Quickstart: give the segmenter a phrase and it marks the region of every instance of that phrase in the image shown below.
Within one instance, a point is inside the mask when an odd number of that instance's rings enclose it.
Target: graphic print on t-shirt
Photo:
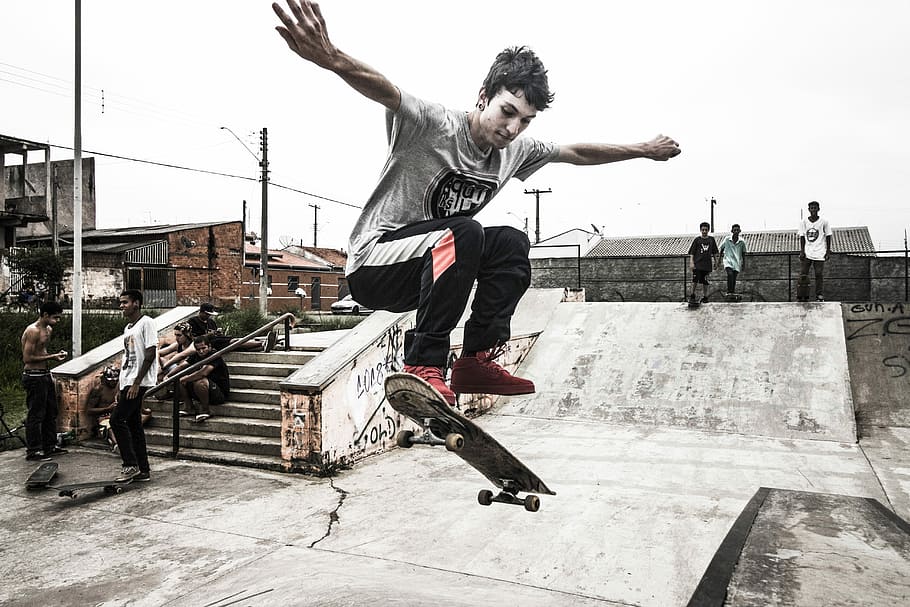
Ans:
[[[813,227],[809,227],[806,231],[805,239],[809,242],[815,242],[818,238],[820,233],[818,229]]]
[[[427,191],[427,198],[425,202],[425,210],[428,217],[433,219],[456,216],[471,216],[475,214],[492,199],[499,186],[497,181],[461,170],[449,168],[440,173]]]

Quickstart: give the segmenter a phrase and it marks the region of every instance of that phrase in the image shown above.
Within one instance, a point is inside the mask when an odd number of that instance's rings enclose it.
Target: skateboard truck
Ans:
[[[434,433],[431,428],[432,419],[424,419],[423,425],[425,429],[423,434],[417,435],[412,431],[406,430],[399,432],[396,436],[396,444],[400,447],[405,448],[409,448],[416,444],[422,444],[434,446],[445,446],[448,451],[460,451],[464,446],[464,439],[462,435],[457,433],[449,433],[443,438]]]
[[[508,480],[503,480],[502,485],[502,490],[495,496],[492,491],[486,489],[482,490],[478,493],[478,501],[480,505],[488,506],[495,502],[516,505],[522,505],[528,512],[538,512],[540,505],[540,499],[535,495],[529,495],[523,499],[516,496],[519,490],[514,481]]]

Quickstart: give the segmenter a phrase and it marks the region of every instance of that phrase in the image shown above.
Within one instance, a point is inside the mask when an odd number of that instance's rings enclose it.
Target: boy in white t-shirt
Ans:
[[[818,215],[820,205],[816,200],[808,203],[809,217],[801,220],[798,231],[800,242],[800,259],[801,263],[798,284],[797,301],[808,301],[809,269],[813,265],[815,272],[815,293],[817,301],[824,301],[823,281],[824,265],[830,254],[833,232],[827,220]]]
[[[110,426],[115,435],[123,463],[122,473],[116,480],[150,481],[150,472],[145,435],[141,419],[143,397],[148,388],[155,386],[158,374],[158,360],[157,353],[158,337],[153,320],[141,312],[143,297],[141,291],[130,289],[123,291],[119,298],[119,307],[129,322],[124,330],[124,349],[119,378],[120,393],[117,406],[110,417]]]

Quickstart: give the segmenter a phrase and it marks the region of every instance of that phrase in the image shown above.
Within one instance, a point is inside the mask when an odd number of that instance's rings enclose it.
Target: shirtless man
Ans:
[[[58,411],[55,387],[47,362],[53,360],[64,361],[69,354],[64,350],[49,355],[46,350],[53,328],[62,317],[62,307],[57,303],[52,301],[41,304],[38,320],[28,326],[22,334],[21,343],[24,367],[22,382],[26,392],[27,413],[26,422],[26,460],[46,460],[55,455],[59,455],[68,452],[56,445],[56,422]]]

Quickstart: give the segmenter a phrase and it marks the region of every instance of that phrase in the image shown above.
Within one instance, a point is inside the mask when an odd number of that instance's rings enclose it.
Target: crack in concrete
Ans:
[[[887,502],[887,506],[892,512],[896,513],[895,508],[881,479],[875,467],[861,443],[858,443],[858,448],[863,455],[867,463]]]
[[[348,495],[348,492],[334,485],[334,480],[330,478],[329,481],[330,487],[340,495],[336,506],[329,514],[329,521],[328,526],[324,535],[311,543],[308,547],[312,549],[318,544],[331,535],[333,527],[340,519],[338,513]]]

